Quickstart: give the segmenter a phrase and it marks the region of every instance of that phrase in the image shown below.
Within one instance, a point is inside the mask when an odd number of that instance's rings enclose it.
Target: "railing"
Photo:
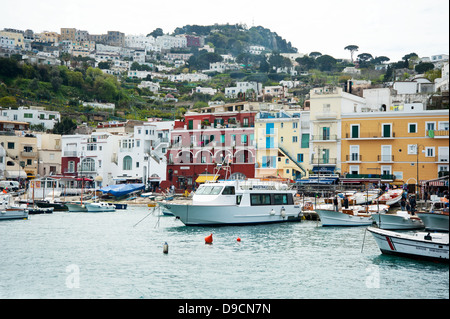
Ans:
[[[22,151],[21,154],[22,157],[37,157],[37,152],[32,152]]]
[[[391,175],[387,174],[383,175],[379,174],[347,174],[346,173],[345,178],[365,179],[375,178],[378,179],[378,178],[384,180],[395,180],[395,175]]]
[[[378,155],[377,157],[377,161],[380,162],[393,162],[394,160],[394,156],[392,155]]]
[[[311,164],[335,164],[337,163],[337,159],[335,158],[317,158],[313,157],[312,160]]]
[[[337,139],[337,135],[335,134],[328,135],[326,134],[321,134],[317,135],[313,135],[312,138],[313,141],[336,141]]]
[[[351,155],[346,155],[346,161],[351,162],[361,162],[362,160],[362,155],[356,154],[349,154]]]
[[[449,130],[428,130],[426,135],[432,138],[437,138],[435,137],[442,138],[448,138],[449,136]]]
[[[379,132],[359,132],[357,135],[359,136],[353,136],[353,134],[349,132],[348,132],[346,133],[345,134],[345,138],[359,139],[366,138],[364,139],[373,138],[381,139],[394,138],[395,136],[395,132],[390,132],[392,133],[388,136],[384,136],[383,133]]]

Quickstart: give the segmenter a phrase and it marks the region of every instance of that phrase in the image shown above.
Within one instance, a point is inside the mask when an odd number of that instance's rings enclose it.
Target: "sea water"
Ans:
[[[80,213],[56,212],[52,214],[30,215],[28,220],[0,221],[0,299],[32,298],[97,299],[109,298],[132,299],[144,298],[155,299],[241,299],[386,299],[449,299],[449,265],[383,255],[366,227],[322,227],[318,221],[307,221],[277,224],[245,226],[187,227],[173,217],[162,216],[157,212],[151,212],[149,208],[129,205],[128,209],[105,213]],[[205,244],[205,237],[213,234],[213,244]],[[168,246],[168,253],[163,252],[165,242]]]

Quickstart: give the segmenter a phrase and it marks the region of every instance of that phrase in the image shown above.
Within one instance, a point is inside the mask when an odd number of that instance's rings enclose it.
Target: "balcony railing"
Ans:
[[[377,157],[377,161],[380,162],[393,162],[394,160],[394,156],[392,155],[378,155]]]
[[[427,132],[427,136],[431,137],[432,138],[449,138],[449,130],[430,130],[428,131]]]
[[[395,138],[395,132],[392,132],[390,135],[386,136],[380,132],[360,132],[357,134],[355,134],[355,135],[349,132],[345,133],[345,138],[363,139],[373,139],[371,138],[382,139]]]
[[[311,164],[331,164],[333,165],[337,163],[337,159],[335,158],[314,158],[313,156]]]
[[[351,155],[346,155],[346,161],[349,162],[361,162],[362,160],[362,155],[356,154],[349,154]]]
[[[22,151],[21,154],[22,157],[29,157],[27,158],[32,157],[37,157],[37,152],[32,152]]]
[[[346,178],[364,179],[377,178],[377,179],[379,178],[382,180],[395,180],[395,175],[391,175],[385,174],[387,175],[373,174],[346,174],[345,177]]]
[[[326,134],[321,134],[317,135],[313,135],[312,138],[313,141],[336,141],[337,139],[337,135],[335,134],[328,135]]]

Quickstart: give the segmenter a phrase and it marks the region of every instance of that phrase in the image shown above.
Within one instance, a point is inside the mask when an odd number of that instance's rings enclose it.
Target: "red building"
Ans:
[[[253,178],[255,173],[256,142],[254,138],[254,118],[259,110],[252,110],[248,103],[240,103],[203,108],[200,113],[186,113],[184,121],[177,121],[171,135],[171,145],[167,153],[167,181],[161,183],[161,187],[165,188],[174,185],[177,190],[191,189],[199,183],[204,182],[208,174],[210,179],[217,171],[218,164],[224,164],[229,170],[220,169],[218,179],[224,179]]]

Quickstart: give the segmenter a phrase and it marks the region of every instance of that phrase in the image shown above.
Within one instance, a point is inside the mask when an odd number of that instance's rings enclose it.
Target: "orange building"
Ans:
[[[435,179],[449,171],[449,110],[418,110],[406,105],[404,109],[399,111],[369,112],[352,113],[342,114],[341,127],[342,138],[341,143],[341,170],[344,182],[391,182],[399,185],[404,183],[416,185],[422,181]]]

